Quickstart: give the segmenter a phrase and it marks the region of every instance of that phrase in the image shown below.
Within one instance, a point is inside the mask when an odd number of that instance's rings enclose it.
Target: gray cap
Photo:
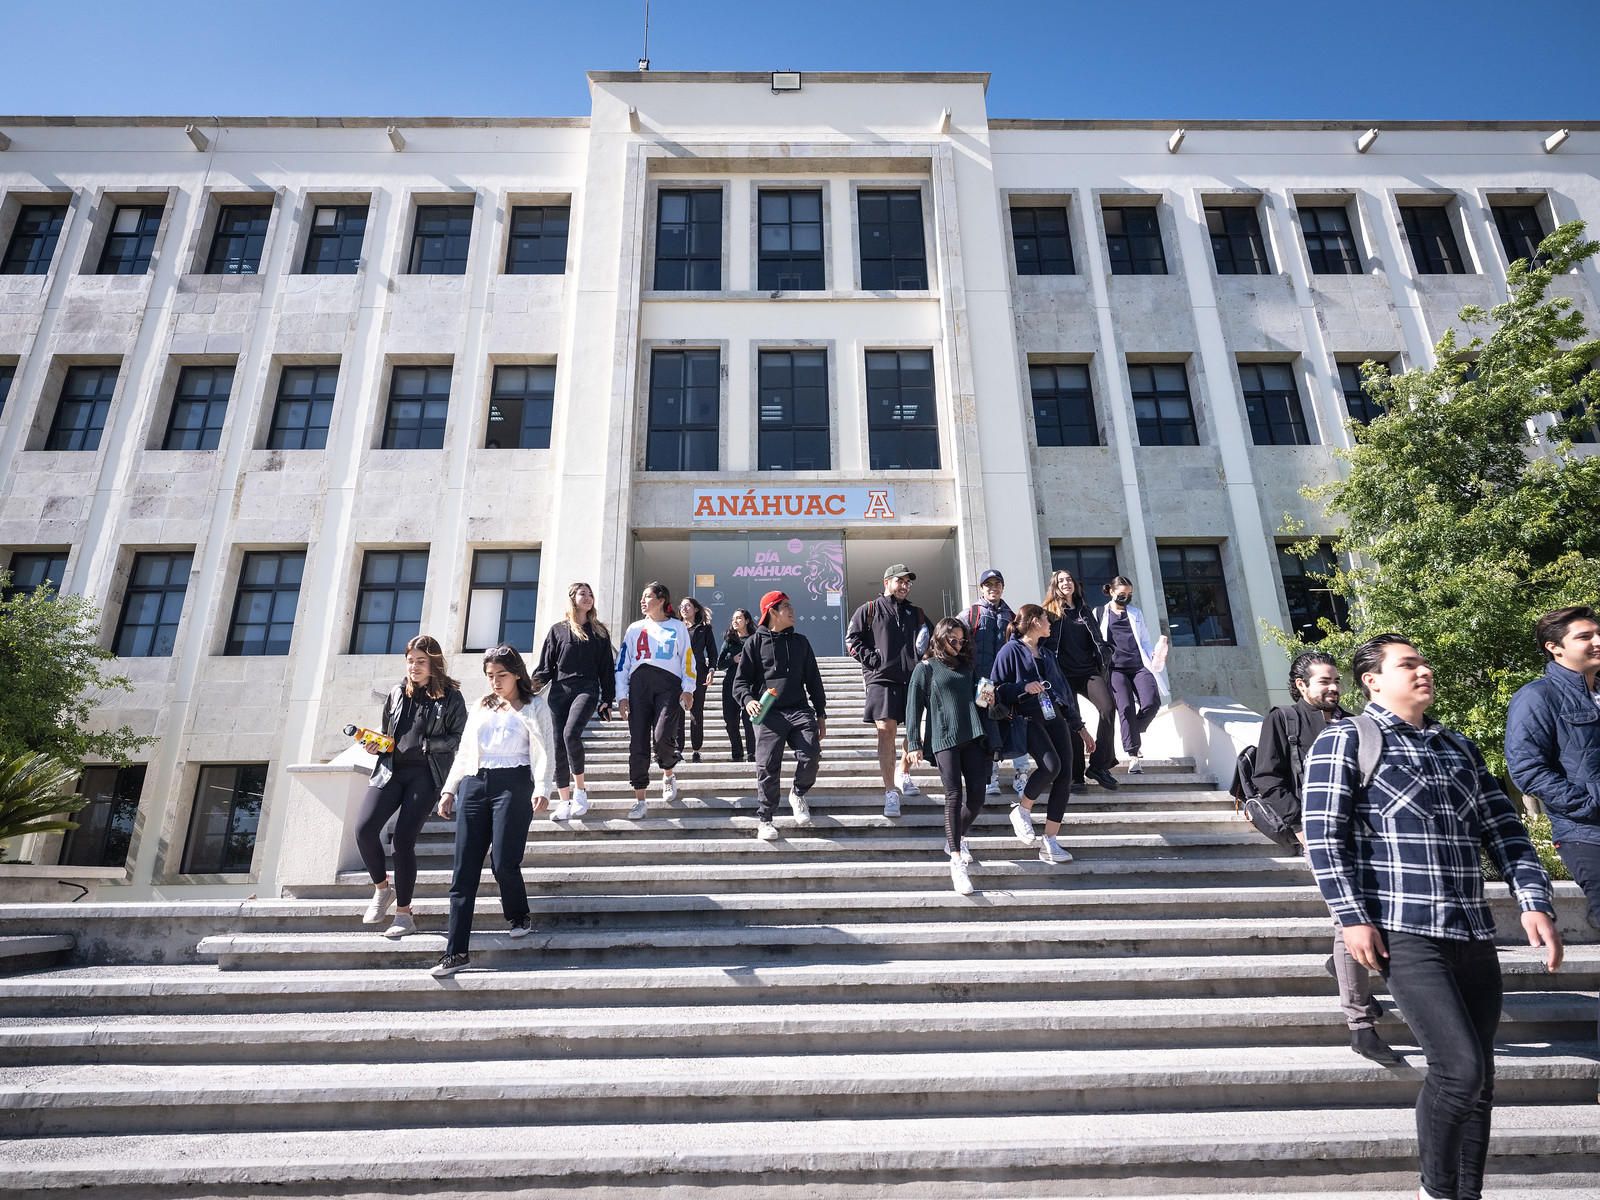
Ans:
[[[896,563],[885,569],[882,579],[886,580],[903,576],[914,581],[916,577],[915,573],[910,570],[908,566],[902,563]]]

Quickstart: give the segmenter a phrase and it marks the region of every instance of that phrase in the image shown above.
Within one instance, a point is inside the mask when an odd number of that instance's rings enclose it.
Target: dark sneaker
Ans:
[[[509,923],[508,936],[513,939],[519,939],[528,935],[531,931],[531,914],[524,914],[523,916]]]
[[[1395,1051],[1371,1028],[1351,1030],[1351,1047],[1354,1052],[1381,1065],[1389,1066],[1404,1065],[1405,1059]]]
[[[435,977],[450,977],[469,966],[469,956],[465,954],[446,954],[442,956],[431,970],[430,974]]]
[[[1086,775],[1107,790],[1116,790],[1120,783],[1111,772],[1103,768],[1088,768]]]

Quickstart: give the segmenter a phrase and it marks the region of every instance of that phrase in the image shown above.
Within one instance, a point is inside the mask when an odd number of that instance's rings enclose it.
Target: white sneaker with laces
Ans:
[[[381,922],[395,905],[396,894],[392,886],[387,881],[377,887],[370,904],[363,916],[363,924],[376,924]]]
[[[407,913],[396,912],[391,926],[385,931],[384,936],[390,939],[398,939],[416,932],[414,921],[412,915]]]
[[[1019,803],[1014,803],[1010,810],[1010,818],[1013,829],[1019,839],[1026,846],[1033,846],[1038,840],[1032,825],[1031,814]]]
[[[901,795],[896,789],[886,789],[883,814],[887,818],[898,818],[901,814]]]
[[[986,789],[986,795],[997,795],[1001,794],[1001,787],[999,777],[999,766],[996,762],[992,767],[988,783]]]
[[[1142,774],[1142,756],[1135,756],[1129,762],[1127,769],[1127,773],[1131,775]]]
[[[903,796],[915,796],[921,794],[920,789],[907,771],[897,775],[897,786]]]
[[[758,817],[757,839],[764,841],[770,841],[778,839],[779,833],[771,817]]]
[[[960,854],[952,854],[950,858],[950,870],[953,889],[959,894],[966,895],[972,895],[974,888]]]
[[[571,799],[568,819],[579,818],[587,814],[589,806],[586,789],[582,788],[574,788]]]
[[[1019,796],[1023,795],[1028,781],[1029,773],[1025,771],[1016,771],[1013,778],[1012,785],[1014,792]]]
[[[1052,864],[1060,864],[1072,862],[1072,855],[1059,845],[1056,837],[1046,836],[1042,841],[1039,851],[1039,857],[1041,861]]]
[[[633,820],[643,819],[646,815],[647,811],[647,800],[642,798],[637,800],[633,807],[628,811],[627,818]]]
[[[960,843],[959,856],[964,865],[971,865],[974,860],[973,856],[965,839]]]
[[[678,797],[678,787],[675,775],[668,773],[663,776],[662,787],[663,800],[669,804],[675,803]]]
[[[563,800],[558,803],[552,811],[549,818],[554,822],[560,823],[568,821],[571,816],[572,805],[570,800]]]
[[[809,829],[814,824],[810,810],[805,798],[791,788],[788,799],[791,811],[796,820],[798,826]]]

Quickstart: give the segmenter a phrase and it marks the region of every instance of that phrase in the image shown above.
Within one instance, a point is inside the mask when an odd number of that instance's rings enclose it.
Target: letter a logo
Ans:
[[[887,490],[868,490],[868,504],[863,514],[863,519],[893,519],[895,514],[889,504]]]

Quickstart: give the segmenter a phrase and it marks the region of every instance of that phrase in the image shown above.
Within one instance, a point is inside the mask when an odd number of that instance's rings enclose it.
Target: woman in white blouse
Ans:
[[[477,892],[486,853],[499,889],[510,938],[524,937],[532,926],[521,868],[533,813],[545,808],[553,783],[553,723],[547,703],[536,694],[521,654],[507,644],[486,652],[483,667],[491,689],[471,710],[454,762],[441,790],[439,816],[457,820],[447,949],[431,973],[438,977],[450,976],[466,967]]]

